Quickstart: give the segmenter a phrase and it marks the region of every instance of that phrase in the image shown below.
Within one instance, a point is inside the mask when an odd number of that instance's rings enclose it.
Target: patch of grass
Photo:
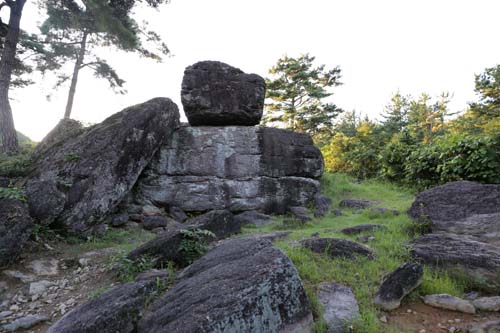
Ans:
[[[201,257],[207,252],[208,248],[208,239],[214,238],[215,236],[213,233],[207,230],[196,229],[192,230],[186,230],[181,230],[183,237],[182,241],[180,243],[179,250],[183,255],[183,259],[185,267],[190,264],[195,260]]]
[[[424,275],[422,283],[416,292],[420,295],[426,295],[433,294],[444,293],[459,297],[463,297],[468,284],[467,279],[460,279],[455,276],[451,276],[447,273],[449,272],[433,269],[429,267],[424,267]]]
[[[134,260],[127,258],[126,254],[118,254],[120,255],[113,256],[110,263],[111,269],[120,282],[125,283],[134,281],[135,277],[140,273],[151,269],[156,266],[156,261],[155,259],[144,256],[136,260]]]
[[[24,191],[21,188],[13,187],[6,188],[0,187],[0,199],[14,199],[25,202],[27,201]]]
[[[88,297],[89,300],[92,300],[97,298],[103,294],[107,291],[110,290],[110,287],[101,287],[91,292]]]
[[[31,166],[31,156],[33,149],[33,147],[29,145],[21,146],[21,150],[18,154],[11,156],[4,154],[0,154],[0,176],[9,177],[21,177],[26,176]]]

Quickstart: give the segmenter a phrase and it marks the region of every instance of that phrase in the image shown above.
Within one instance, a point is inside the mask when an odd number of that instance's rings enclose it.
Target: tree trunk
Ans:
[[[0,62],[0,128],[2,140],[2,145],[1,150],[8,154],[13,154],[17,152],[19,148],[18,146],[17,135],[15,128],[9,101],[9,89],[15,60],[16,50],[20,32],[20,24],[22,13],[26,0],[17,0],[7,4],[10,8],[10,13],[8,29],[4,48]]]
[[[75,92],[78,79],[79,71],[81,68],[85,55],[87,38],[89,34],[85,31],[83,35],[82,40],[80,44],[80,48],[75,64],[69,91],[64,117],[65,119],[69,119],[70,117],[73,105]]]

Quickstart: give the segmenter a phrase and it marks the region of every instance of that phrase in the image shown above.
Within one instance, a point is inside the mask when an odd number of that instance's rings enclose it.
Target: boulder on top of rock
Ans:
[[[324,254],[322,253],[326,253],[329,257],[333,258],[340,257],[345,257],[350,259],[354,259],[356,255],[360,255],[373,259],[375,255],[374,251],[368,247],[364,245],[348,240],[337,238],[311,238],[309,239],[305,239],[301,241],[302,246],[307,248],[314,252]]]
[[[355,321],[360,319],[359,306],[351,288],[333,283],[321,283],[319,286],[319,299],[324,309],[323,318],[326,323],[328,333],[347,333],[352,332],[351,326]]]
[[[372,232],[378,230],[384,230],[388,229],[385,226],[373,224],[360,224],[362,225],[357,225],[352,227],[348,227],[341,230],[341,232],[347,235],[351,235],[358,234],[364,232]]]
[[[259,124],[262,116],[265,96],[265,82],[263,78],[255,74],[247,74],[240,70],[224,63],[216,61],[201,61],[185,69],[181,92],[181,99],[186,116],[191,126],[219,126],[236,125],[251,126]]]
[[[33,230],[34,224],[29,214],[26,204],[16,199],[0,198],[0,267],[6,266],[16,260],[21,253]]]
[[[169,291],[150,306],[148,312],[138,324],[138,333],[186,332],[310,332],[312,323],[311,309],[303,286],[297,271],[288,257],[266,240],[251,238],[225,241],[180,273],[176,283]]]
[[[52,326],[48,329],[47,333],[65,333],[69,332],[76,333],[129,333],[136,332],[137,323],[143,313],[145,303],[149,294],[156,289],[156,276],[150,279],[145,278],[137,282],[132,282],[117,286],[97,297],[75,308],[60,319]]]
[[[393,310],[399,307],[402,299],[421,284],[423,276],[423,269],[421,265],[413,263],[405,263],[389,274],[385,277],[375,296],[374,303],[383,309],[388,311]]]
[[[191,229],[198,229],[207,230],[213,233],[217,239],[221,239],[237,233],[241,232],[241,225],[238,220],[234,220],[234,215],[228,210],[214,210],[193,218],[184,223]]]
[[[447,269],[450,271],[457,271],[470,277],[476,281],[484,281],[482,287],[487,289],[496,290],[500,287],[498,276],[498,272],[500,269],[500,247],[481,242],[474,238],[468,236],[448,234],[428,234],[420,237],[411,243],[411,255],[418,260],[424,263]]]
[[[126,196],[159,147],[179,125],[179,113],[176,105],[168,98],[156,98],[142,104],[133,106],[111,116],[101,123],[85,129],[77,135],[68,137],[57,144],[49,146],[37,158],[33,163],[34,167],[25,184],[31,215],[42,225],[56,224],[60,228],[71,234],[80,236],[91,231],[92,227],[102,222],[118,205]]]
[[[339,205],[342,207],[360,209],[364,209],[370,207],[374,205],[374,203],[368,200],[358,199],[345,199],[341,201]]]
[[[234,216],[235,221],[236,221],[243,226],[247,225],[260,226],[266,225],[272,223],[273,221],[273,217],[256,211],[246,211],[241,213]]]

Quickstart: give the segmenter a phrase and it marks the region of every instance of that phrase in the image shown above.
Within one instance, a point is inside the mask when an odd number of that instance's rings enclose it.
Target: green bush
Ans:
[[[0,176],[7,177],[21,177],[26,176],[28,172],[31,165],[31,156],[33,149],[31,146],[26,146],[22,148],[20,153],[13,156],[9,156],[4,154],[0,154]]]

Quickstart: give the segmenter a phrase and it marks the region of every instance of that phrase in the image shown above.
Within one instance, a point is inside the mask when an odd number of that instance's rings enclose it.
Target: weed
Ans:
[[[11,187],[7,188],[0,187],[0,199],[14,199],[25,202],[27,201],[25,194],[23,189],[15,187]]]
[[[183,237],[179,247],[179,252],[183,253],[184,259],[183,257],[184,264],[188,265],[200,257],[205,254],[208,249],[208,244],[207,240],[216,236],[213,233],[207,230],[196,229],[190,230],[181,230]]]
[[[99,297],[107,291],[111,289],[108,287],[102,287],[93,291],[89,294],[88,299],[91,300],[95,299]]]
[[[145,256],[135,260],[129,259],[126,255],[122,254],[121,255],[113,256],[111,260],[111,269],[114,273],[117,278],[122,282],[129,282],[133,281],[138,274],[144,271],[154,268],[156,264],[156,260],[152,258]]]
[[[24,147],[19,154],[12,156],[0,154],[0,176],[11,177],[21,177],[26,176],[31,166],[31,159],[32,147]]]

